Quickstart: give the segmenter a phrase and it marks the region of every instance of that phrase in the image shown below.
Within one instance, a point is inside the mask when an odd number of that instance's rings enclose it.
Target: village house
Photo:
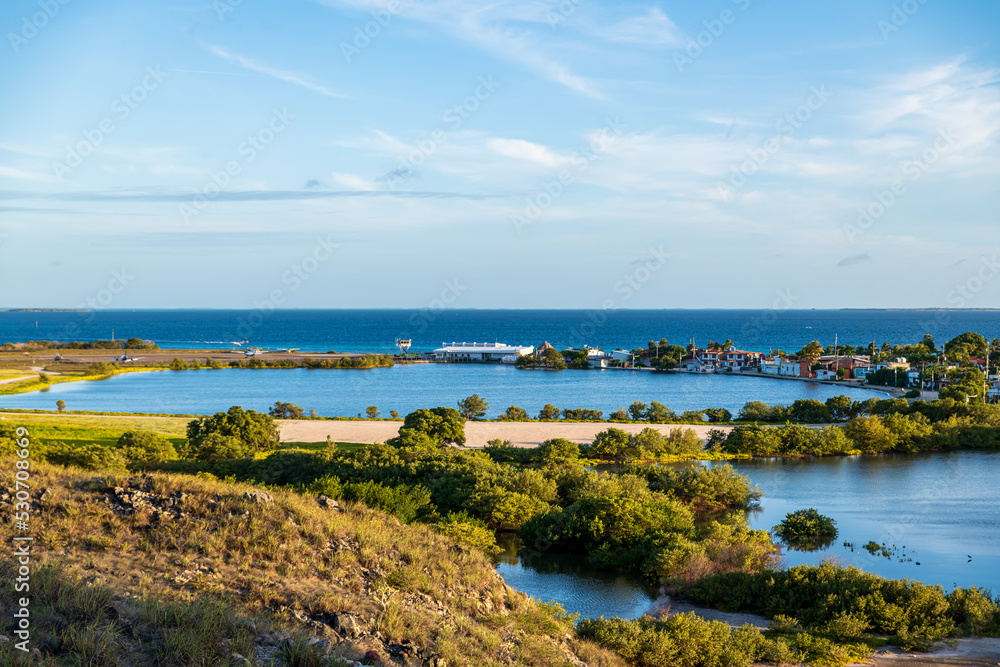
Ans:
[[[688,372],[715,372],[719,370],[728,371],[741,371],[747,368],[755,368],[760,366],[765,358],[763,353],[739,350],[732,346],[724,350],[715,348],[711,349],[697,348],[691,351],[679,362],[678,367]]]

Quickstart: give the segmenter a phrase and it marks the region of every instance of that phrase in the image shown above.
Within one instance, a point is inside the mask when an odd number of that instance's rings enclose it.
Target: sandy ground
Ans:
[[[944,645],[930,653],[907,653],[896,651],[876,654],[873,659],[876,665],[885,665],[889,667],[983,667],[1000,665],[1000,638],[969,638],[958,640],[955,649]]]
[[[636,433],[649,426],[665,433],[677,427],[694,429],[703,440],[711,428],[728,431],[734,426],[658,424],[628,424],[597,422],[574,423],[552,422],[467,422],[465,428],[468,447],[480,448],[485,446],[490,439],[510,440],[516,447],[533,447],[551,438],[565,438],[578,443],[591,443],[599,432],[612,427]],[[402,422],[397,421],[284,420],[280,424],[282,442],[324,442],[329,434],[333,441],[366,443],[383,442],[397,435]]]
[[[707,620],[721,621],[735,628],[741,627],[746,623],[765,630],[768,625],[768,619],[754,614],[727,613],[715,609],[697,606],[683,601],[672,600],[669,595],[664,594],[654,601],[653,606],[644,614],[657,618],[666,618],[672,615],[680,613],[694,612],[700,617]]]
[[[159,363],[169,363],[173,358],[178,357],[187,360],[203,361],[208,358],[215,358],[225,362],[247,358],[244,352],[253,346],[244,346],[235,350],[218,349],[209,350],[53,350],[0,354],[0,359],[14,359],[23,360],[27,357],[37,362],[54,362],[57,355],[61,356],[60,363],[71,363],[90,364],[96,361],[113,361],[124,354],[136,360],[154,364]],[[307,357],[318,359],[338,359],[342,357],[364,356],[356,353],[324,353],[316,352],[306,353],[282,351],[266,351],[257,355],[264,359],[301,359]]]
[[[25,380],[37,379],[39,375],[30,375],[28,376],[18,377],[0,380],[0,384],[9,384],[19,382]]]

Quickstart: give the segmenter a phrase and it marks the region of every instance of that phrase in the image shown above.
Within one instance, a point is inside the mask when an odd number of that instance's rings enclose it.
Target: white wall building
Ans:
[[[435,359],[442,361],[496,362],[513,363],[517,357],[531,354],[534,350],[534,346],[528,346],[508,345],[504,343],[468,343],[464,342],[460,343],[453,342],[449,345],[444,342],[442,348],[434,350]]]

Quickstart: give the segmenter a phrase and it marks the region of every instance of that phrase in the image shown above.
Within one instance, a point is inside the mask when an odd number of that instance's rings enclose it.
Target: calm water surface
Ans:
[[[279,400],[297,403],[307,410],[314,409],[324,416],[354,416],[377,404],[385,415],[392,409],[404,415],[416,409],[437,406],[455,407],[458,400],[477,393],[490,402],[489,416],[495,417],[511,405],[522,406],[533,416],[548,402],[560,408],[591,408],[603,410],[606,417],[618,407],[637,401],[659,401],[676,411],[724,406],[735,414],[748,400],[787,405],[802,397],[822,400],[844,393],[859,401],[886,394],[869,390],[767,378],[653,373],[644,371],[596,370],[526,371],[503,365],[455,364],[417,364],[370,370],[236,369],[127,373],[104,380],[56,384],[46,391],[0,397],[0,408],[51,409],[60,398],[70,410],[204,414],[240,405],[248,409],[265,410]]]
[[[960,452],[868,457],[844,457],[821,459],[777,459],[734,462],[765,493],[760,509],[749,514],[750,526],[766,530],[781,522],[787,512],[810,507],[836,520],[840,534],[828,548],[812,552],[784,550],[785,565],[816,564],[827,558],[890,578],[907,578],[946,588],[977,586],[1000,592],[1000,453]],[[498,569],[512,587],[544,601],[555,600],[585,617],[612,616],[635,618],[649,607],[650,593],[638,580],[588,571],[582,556],[545,557],[534,561],[519,560],[507,552]],[[862,546],[871,540],[885,545],[892,555],[888,558],[869,554]],[[854,548],[844,546],[844,542],[854,542]]]
[[[866,345],[872,341],[917,342],[929,331],[942,343],[966,331],[977,331],[990,339],[1000,334],[1000,311],[706,310],[416,310],[278,310],[266,315],[250,310],[163,310],[71,312],[0,312],[0,341],[54,340],[61,341],[106,339],[135,337],[154,340],[164,349],[198,349],[227,347],[231,341],[250,340],[251,344],[271,349],[293,347],[306,351],[391,352],[396,337],[413,339],[413,352],[438,348],[442,341],[501,341],[513,344],[539,345],[544,339],[561,349],[571,346],[645,347],[648,341],[665,337],[674,343],[686,344],[693,336],[699,344],[730,339],[745,349],[763,351],[773,348],[797,350],[814,339],[831,346],[836,335],[842,344]]]

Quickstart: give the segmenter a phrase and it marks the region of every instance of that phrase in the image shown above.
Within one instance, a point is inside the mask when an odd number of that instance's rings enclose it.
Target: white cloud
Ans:
[[[326,96],[344,98],[345,96],[332,91],[326,86],[316,82],[309,77],[305,75],[289,71],[282,70],[265,65],[246,57],[231,52],[220,46],[208,45],[205,47],[212,53],[232,63],[252,71],[270,76],[289,83],[297,85]]]
[[[609,27],[603,31],[603,35],[611,41],[646,45],[677,47],[684,44],[683,36],[680,30],[660,8],[653,7],[644,15],[627,18]]]
[[[557,2],[512,2],[496,3],[489,0],[405,0],[400,11],[401,18],[430,25],[458,39],[537,72],[548,79],[590,97],[603,98],[593,81],[574,73],[566,66],[545,52],[543,45],[548,46],[552,43],[547,35],[537,35],[533,29],[544,26],[547,34],[551,27],[548,16],[550,12],[559,11]],[[316,0],[321,4],[336,8],[346,7],[368,11],[378,11],[386,9],[382,0]]]
[[[53,176],[48,174],[33,172],[11,167],[4,166],[0,166],[0,177],[37,182],[53,183],[59,181]]]
[[[370,180],[354,174],[338,172],[332,172],[331,177],[335,182],[344,187],[353,190],[370,191],[375,189],[374,183]]]
[[[500,155],[510,158],[532,162],[548,167],[557,168],[567,163],[568,159],[557,155],[548,147],[525,140],[493,138],[487,141],[488,148]]]

